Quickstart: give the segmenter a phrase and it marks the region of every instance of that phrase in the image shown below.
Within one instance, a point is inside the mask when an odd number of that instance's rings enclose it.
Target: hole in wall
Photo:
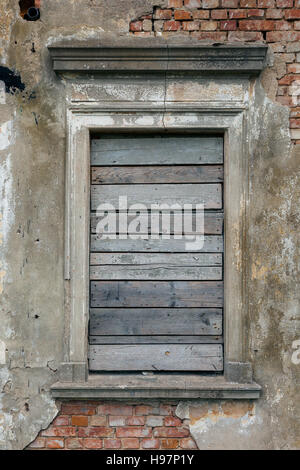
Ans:
[[[40,17],[40,12],[39,8],[36,7],[36,1],[34,0],[21,0],[19,1],[20,11],[20,15],[24,20],[31,21],[35,21],[39,19]]]

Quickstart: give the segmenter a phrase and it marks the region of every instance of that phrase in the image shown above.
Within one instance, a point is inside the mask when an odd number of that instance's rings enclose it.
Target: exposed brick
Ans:
[[[164,26],[164,21],[162,20],[156,20],[158,21],[154,21],[154,31],[162,31]]]
[[[261,32],[252,32],[240,31],[236,31],[234,32],[229,32],[228,35],[228,40],[231,41],[251,42],[262,41],[263,37]]]
[[[241,20],[239,23],[239,27],[241,31],[271,31],[275,29],[275,26],[274,21],[270,20]]]
[[[276,100],[281,104],[285,106],[292,106],[293,104],[292,98],[289,96],[277,96]]]
[[[147,449],[159,449],[160,445],[160,443],[159,439],[143,439],[141,442],[142,448]]]
[[[72,426],[88,426],[88,417],[86,416],[74,415],[76,416],[72,416],[71,422]]]
[[[189,431],[188,429],[172,427],[158,427],[153,430],[153,437],[178,438],[185,437],[189,436]]]
[[[275,0],[257,0],[257,4],[258,8],[271,8],[275,7]]]
[[[133,36],[140,37],[144,37],[142,38],[149,37],[150,37],[154,35],[154,33],[152,32],[147,32],[141,31],[143,32],[138,32],[132,33],[135,35]]]
[[[146,20],[143,20],[143,31],[149,32],[147,31],[152,31],[152,21],[148,19],[144,19]]]
[[[97,416],[92,416],[90,419],[90,425],[93,426],[106,426],[107,422],[107,417],[105,416],[101,416],[95,415]]]
[[[71,426],[61,426],[57,427],[53,426],[51,426],[46,430],[42,431],[42,436],[51,437],[67,437],[76,436],[76,428]]]
[[[243,8],[253,8],[257,7],[257,1],[255,0],[240,0],[240,7]]]
[[[137,405],[135,408],[135,414],[138,415],[145,415],[152,414],[153,410],[153,407],[149,405]]]
[[[164,418],[161,416],[148,416],[146,419],[146,424],[151,427],[163,426]]]
[[[70,422],[70,418],[71,417],[67,416],[60,415],[56,417],[52,423],[53,426],[68,426]]]
[[[275,29],[278,30],[289,30],[293,29],[292,23],[284,20],[279,20],[275,22]]]
[[[236,20],[225,20],[220,22],[220,29],[222,30],[233,31],[237,29],[237,24]]]
[[[249,18],[259,18],[264,17],[265,12],[264,11],[263,9],[249,9],[247,12],[248,19]]]
[[[246,18],[247,16],[247,10],[244,10],[238,9],[236,10],[230,10],[229,13],[229,19],[237,19]]]
[[[290,10],[285,10],[284,15],[286,19],[299,19],[300,17],[300,9],[292,9]]]
[[[210,15],[210,12],[207,10],[197,10],[193,12],[193,18],[196,19],[208,19]]]
[[[112,437],[114,432],[113,428],[105,427],[85,427],[81,428],[78,428],[78,436],[81,437]]]
[[[129,416],[133,414],[133,408],[131,405],[113,404],[107,404],[105,405],[100,405],[97,410],[98,415],[103,415],[124,416]]]
[[[268,9],[266,12],[266,18],[269,19],[281,19],[283,16],[283,10],[279,9]]]
[[[46,447],[49,449],[63,449],[64,447],[64,439],[60,439],[48,438],[46,441]]]
[[[175,21],[174,20],[170,21],[166,21],[164,24],[164,31],[176,31],[180,29],[181,27],[181,23],[179,21]]]
[[[65,445],[67,449],[81,449],[83,446],[82,440],[81,440],[77,438],[67,438],[65,442]]]
[[[226,8],[238,8],[239,0],[221,0],[221,7]]]
[[[292,8],[293,6],[293,0],[276,0],[276,6],[279,8]]]
[[[162,439],[161,442],[161,448],[164,449],[177,449],[179,444],[179,440],[177,439]]]
[[[298,63],[294,63],[296,64],[289,64],[288,67],[288,72],[291,73],[296,74],[300,74],[300,64]],[[300,75],[299,78],[300,80]]]
[[[104,442],[104,448],[107,449],[120,449],[121,447],[121,440],[117,439],[105,439]]]
[[[204,20],[200,22],[200,25],[201,31],[216,31],[217,29],[218,23],[215,21],[206,21]]]
[[[192,438],[182,438],[180,442],[180,447],[183,449],[197,449],[197,445],[196,444]]]
[[[191,32],[192,36],[197,39],[200,40],[206,41],[221,42],[225,41],[227,37],[227,33],[225,32]]]
[[[195,31],[199,30],[200,26],[200,22],[198,21],[186,21],[182,23],[182,27],[184,31]]]
[[[126,419],[126,425],[129,426],[143,426],[145,423],[145,418],[141,416],[133,416]]]
[[[88,449],[99,449],[103,448],[103,441],[102,439],[94,438],[89,438],[85,439],[82,439],[81,441],[84,447]]]
[[[135,438],[126,438],[121,440],[122,442],[122,448],[125,449],[139,449],[140,445],[139,444],[139,439]]]
[[[166,416],[164,420],[164,425],[167,426],[181,426],[182,424],[181,420],[179,418],[170,416]]]
[[[227,10],[215,10],[211,11],[211,18],[214,19],[227,19],[227,14],[228,16]]]
[[[189,11],[181,10],[177,10],[174,12],[174,16],[175,20],[188,20],[192,19],[192,16],[190,12]]]
[[[290,63],[291,63],[295,61],[295,54],[291,53],[285,53],[281,54],[278,54],[279,57],[285,61],[283,62]],[[297,71],[296,73],[298,73]],[[277,57],[277,54],[276,55]]]
[[[200,8],[202,4],[202,0],[184,0],[184,6],[188,8]]]
[[[154,17],[156,19],[170,20],[172,17],[172,10],[168,9],[156,9]]]
[[[168,0],[168,7],[173,8],[179,8],[183,6],[183,0]]]
[[[74,414],[81,415],[92,415],[96,413],[96,405],[92,404],[83,403],[77,404],[79,403],[73,404],[75,403],[65,403],[67,404],[63,404],[61,410],[62,414],[71,415],[76,415]]]
[[[294,139],[300,139],[300,130],[298,129],[291,129],[290,134],[291,134],[291,138]]]
[[[29,448],[36,449],[40,449],[45,447],[45,445],[46,439],[41,437],[37,437],[29,446]]]
[[[202,8],[207,9],[211,9],[220,7],[219,6],[219,0],[202,0]]]
[[[267,32],[266,38],[268,43],[269,42],[278,42],[282,41],[293,42],[300,41],[300,32],[292,31],[269,31],[271,32]]]
[[[121,438],[123,437],[127,438],[128,437],[151,437],[151,430],[150,428],[142,427],[121,427],[116,429],[116,436]]]
[[[130,25],[130,31],[135,32],[139,32],[143,30],[143,22],[141,21],[134,21],[136,22],[131,22]]]
[[[295,21],[294,24],[294,29],[296,30],[300,30],[300,21]]]
[[[300,129],[300,118],[291,118],[290,121],[290,128],[299,129]]]
[[[109,419],[109,425],[112,426],[124,426],[126,423],[126,418],[123,416],[110,416]]]

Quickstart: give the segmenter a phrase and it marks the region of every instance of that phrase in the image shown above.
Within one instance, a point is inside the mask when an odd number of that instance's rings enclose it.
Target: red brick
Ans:
[[[269,19],[281,19],[283,16],[283,11],[280,9],[268,9],[266,12],[266,18]]]
[[[241,20],[239,23],[239,29],[242,31],[271,31],[275,29],[275,22],[271,20]]]
[[[300,79],[300,75],[290,74],[285,76],[279,80],[278,84],[281,85],[289,85],[295,81],[299,80]]]
[[[182,23],[182,27],[184,31],[195,31],[199,30],[200,26],[200,22],[198,21],[185,21]]]
[[[230,41],[253,42],[258,41],[262,41],[263,37],[261,32],[250,32],[240,31],[237,31],[233,32],[229,32],[228,35],[228,40]]]
[[[65,442],[67,448],[70,449],[79,449],[83,447],[82,440],[81,440],[77,438],[67,438]]]
[[[300,117],[299,119],[295,118],[291,118],[293,119],[290,119],[290,128],[298,128],[296,129],[300,128]]]
[[[197,445],[196,444],[192,438],[182,438],[180,442],[180,447],[183,449],[197,449]]]
[[[208,19],[210,14],[211,13],[207,10],[197,10],[193,12],[193,18],[196,19]]]
[[[40,449],[45,447],[45,445],[46,439],[41,437],[37,437],[29,446],[29,448],[36,449]]]
[[[99,415],[104,415],[123,416],[129,416],[133,414],[133,407],[130,405],[112,404],[109,404],[105,405],[101,405],[99,406],[97,411]]]
[[[96,405],[92,404],[81,404],[83,403],[78,404],[66,403],[68,404],[63,404],[61,410],[63,414],[70,415],[92,415],[96,413]]]
[[[121,438],[124,437],[151,437],[151,430],[150,428],[142,427],[121,427],[116,429],[116,436]]]
[[[130,31],[135,32],[141,32],[143,29],[143,22],[141,21],[134,21],[136,22],[131,22],[130,25]]]
[[[184,6],[188,8],[200,8],[202,4],[202,0],[184,0]]]
[[[126,424],[126,420],[125,416],[110,416],[109,419],[109,425],[112,426],[124,426]]]
[[[237,24],[236,20],[228,20],[224,21],[221,21],[220,24],[220,29],[223,30],[229,31],[233,31],[237,29]]]
[[[162,439],[161,444],[161,448],[164,449],[177,449],[179,444],[179,443],[178,439]]]
[[[61,426],[57,427],[51,426],[46,430],[42,431],[42,436],[51,437],[69,437],[76,436],[76,429],[75,427],[67,426]]]
[[[117,439],[105,439],[104,442],[104,448],[107,449],[120,449],[121,447],[121,440]]]
[[[105,427],[90,427],[86,428],[85,427],[81,428],[78,428],[78,436],[81,437],[112,437],[113,435],[113,428]]]
[[[275,29],[278,30],[286,31],[287,30],[292,30],[293,28],[293,27],[292,23],[284,20],[279,20],[275,22]]]
[[[135,414],[138,415],[147,415],[152,413],[153,411],[153,407],[149,405],[137,405],[135,408]]]
[[[183,0],[168,0],[168,7],[173,8],[179,8],[183,6]]]
[[[266,38],[268,43],[269,42],[279,42],[283,41],[290,42],[295,42],[300,40],[300,32],[292,31],[287,31],[289,32],[283,31],[270,31],[272,32],[267,32]]]
[[[255,0],[240,0],[240,7],[243,8],[253,8],[257,7],[257,1]]]
[[[173,438],[178,438],[185,437],[189,436],[189,432],[188,429],[172,427],[158,427],[153,430],[153,436],[156,437]]]
[[[257,0],[257,4],[258,8],[271,8],[275,7],[275,1],[273,0]]]
[[[153,36],[153,33],[151,32],[147,32],[144,31],[140,32],[136,32],[132,33],[135,35],[133,36],[140,37],[144,37],[142,38],[149,37]]]
[[[218,23],[215,21],[208,21],[204,20],[200,22],[201,31],[216,31],[217,29]]]
[[[286,19],[299,19],[300,17],[300,9],[292,9],[290,10],[285,10],[284,15]]]
[[[190,12],[183,10],[177,10],[174,12],[174,16],[175,20],[188,20],[192,19],[192,16]]]
[[[192,33],[191,33],[193,37],[199,40],[212,41],[217,42],[221,42],[225,41],[227,37],[227,33],[225,32],[194,32]]]
[[[238,8],[239,0],[221,0],[221,6],[224,8]]]
[[[181,27],[181,23],[177,21],[171,20],[173,21],[166,21],[164,24],[164,31],[176,31],[180,29]]]
[[[264,10],[260,9],[249,9],[247,12],[248,19],[250,17],[255,17],[259,18],[260,17],[264,17],[264,12],[265,14]]]
[[[127,438],[123,439],[122,440],[122,448],[125,449],[139,449],[139,439],[135,438]]]
[[[285,106],[292,106],[293,104],[292,98],[289,96],[277,96],[276,99],[276,101]]]
[[[88,426],[88,417],[86,416],[74,415],[76,416],[72,416],[71,422],[72,426]]]
[[[88,449],[102,449],[103,447],[103,441],[102,439],[94,438],[86,438],[88,439],[83,439],[79,442],[82,442],[83,446]]]
[[[63,449],[64,447],[64,440],[62,439],[58,439],[48,438],[46,441],[46,447],[49,449]]]
[[[280,8],[292,8],[293,6],[293,0],[276,0],[276,6]]]
[[[294,24],[294,29],[296,30],[300,30],[300,21],[295,21]]]
[[[59,415],[52,423],[53,426],[68,426],[69,424],[70,420],[69,416],[65,416]]]
[[[101,416],[95,415],[97,416],[92,416],[90,419],[90,425],[93,426],[106,426],[107,424],[107,417],[105,416]]]
[[[156,9],[154,18],[157,19],[170,20],[172,17],[172,10],[168,9]]]
[[[36,8],[40,8],[41,6],[41,0],[36,0],[34,1],[34,5]]]
[[[180,419],[176,417],[169,416],[164,419],[164,425],[167,426],[181,426],[182,424],[181,420]]]
[[[145,423],[145,418],[140,416],[133,416],[126,419],[126,425],[129,426],[143,426]]]
[[[163,426],[164,420],[163,416],[156,415],[158,416],[148,416],[146,419],[146,424],[151,427]]]
[[[289,64],[288,67],[288,72],[296,74],[300,74],[300,63],[296,63],[294,64]],[[300,76],[299,77],[300,79]]]
[[[219,0],[202,0],[202,8],[205,9],[211,9],[218,8],[219,6]]]
[[[247,10],[244,10],[239,9],[235,10],[230,10],[229,13],[229,18],[232,19],[237,19],[246,18],[247,16]]]
[[[227,19],[227,10],[215,10],[211,11],[211,18],[214,19]]]
[[[144,439],[141,441],[142,447],[142,448],[147,449],[159,449],[160,445],[160,443],[159,439]]]

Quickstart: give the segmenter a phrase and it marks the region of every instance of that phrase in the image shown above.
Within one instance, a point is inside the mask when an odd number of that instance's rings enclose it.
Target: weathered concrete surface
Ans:
[[[46,46],[64,38],[74,39],[97,38],[104,30],[127,34],[130,21],[164,1],[136,0],[63,0],[48,0],[42,6],[41,21],[27,22],[20,18],[17,0],[0,1],[1,65],[19,73],[26,89],[8,93],[1,86],[0,101],[0,185],[1,189],[0,284],[1,305],[0,340],[0,448],[23,448],[34,439],[40,429],[47,427],[57,412],[54,401],[50,398],[49,386],[57,380],[56,370],[64,358],[64,302],[63,251],[65,128],[64,87],[51,70]],[[250,169],[251,199],[249,206],[251,217],[249,255],[249,359],[254,365],[255,378],[264,388],[264,397],[253,406],[248,403],[181,403],[179,412],[191,417],[191,430],[200,448],[300,448],[300,419],[299,366],[292,363],[292,342],[300,338],[299,295],[299,149],[289,150],[288,111],[267,99],[262,88],[257,86],[252,89],[255,104],[252,119],[252,164]],[[277,76],[280,71],[271,66],[262,81],[270,99],[274,97],[274,69]]]

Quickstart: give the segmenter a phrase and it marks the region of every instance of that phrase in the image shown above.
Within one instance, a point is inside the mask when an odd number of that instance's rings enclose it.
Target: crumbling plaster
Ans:
[[[23,448],[36,437],[40,429],[46,428],[57,413],[55,402],[50,397],[49,386],[57,380],[57,368],[64,359],[64,297],[63,264],[65,130],[65,87],[51,70],[47,46],[65,38],[71,40],[97,38],[103,32],[128,33],[129,21],[151,10],[154,5],[166,3],[147,0],[63,0],[47,0],[42,6],[40,22],[26,22],[19,17],[18,0],[0,1],[1,29],[1,65],[19,73],[26,89],[12,93],[1,92],[0,117],[0,179],[1,183],[0,290],[1,299],[0,344],[0,448]],[[200,448],[300,448],[300,420],[299,365],[292,363],[292,342],[300,338],[299,293],[299,171],[300,149],[289,147],[288,109],[274,103],[274,76],[280,74],[280,66],[270,64],[259,83],[252,83],[250,98],[252,112],[250,126],[252,157],[249,171],[250,197],[248,208],[250,219],[247,257],[249,272],[246,288],[249,294],[248,341],[249,361],[253,363],[255,380],[263,386],[263,397],[254,405],[248,402],[179,402],[178,416],[191,418],[191,432]]]

